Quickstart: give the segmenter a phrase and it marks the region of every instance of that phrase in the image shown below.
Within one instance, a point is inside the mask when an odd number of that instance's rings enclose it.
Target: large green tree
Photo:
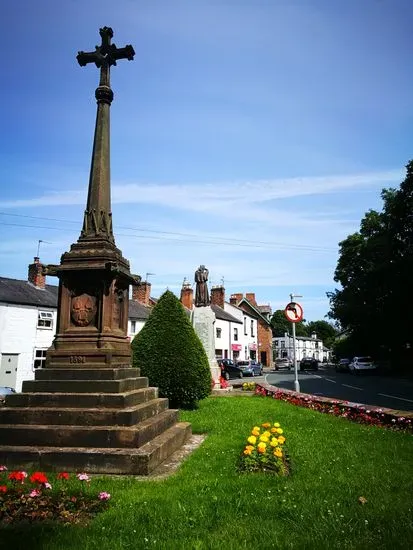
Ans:
[[[171,291],[166,291],[159,299],[143,328],[135,337],[132,343],[133,357],[133,366],[141,369],[141,374],[148,377],[150,385],[158,387],[160,396],[169,398],[171,407],[192,409],[197,407],[198,401],[208,396],[211,391],[211,373],[207,356],[201,342],[196,334],[188,317],[182,305],[176,296]]]
[[[349,236],[340,243],[339,258],[335,272],[335,279],[342,287],[329,294],[331,308],[329,313],[330,317],[337,320],[343,328],[347,329],[349,341],[353,343],[354,353],[368,353],[384,357],[388,356],[401,357],[406,355],[405,350],[409,348],[413,339],[409,323],[403,322],[407,309],[407,304],[411,304],[411,275],[413,267],[413,160],[407,164],[406,178],[401,184],[399,189],[386,189],[382,191],[383,207],[381,212],[371,210],[367,212],[361,222],[359,231]]]

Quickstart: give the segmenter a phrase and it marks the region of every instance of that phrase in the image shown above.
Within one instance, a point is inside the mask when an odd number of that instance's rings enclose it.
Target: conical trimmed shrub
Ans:
[[[190,409],[196,408],[198,401],[208,396],[211,391],[211,374],[207,356],[200,340],[194,330],[184,308],[176,296],[171,291],[166,291],[157,302],[143,328],[135,337],[132,343],[133,359],[133,366],[141,369],[142,376],[148,377],[150,386],[158,387],[160,396],[169,398],[170,407]]]

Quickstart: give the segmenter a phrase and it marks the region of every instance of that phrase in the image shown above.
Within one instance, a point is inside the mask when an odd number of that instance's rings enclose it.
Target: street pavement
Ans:
[[[298,378],[301,392],[319,396],[329,397],[352,402],[404,411],[413,411],[413,380],[380,375],[376,373],[359,374],[355,375],[348,373],[338,373],[333,366],[323,366],[317,371],[298,371]],[[262,377],[246,378],[242,380],[230,380],[233,385],[248,381],[258,382],[263,381],[280,388],[294,390],[294,370],[272,371],[267,370]]]

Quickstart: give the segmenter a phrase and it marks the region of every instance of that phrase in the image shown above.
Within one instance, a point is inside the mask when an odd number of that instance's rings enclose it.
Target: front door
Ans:
[[[17,373],[18,360],[19,354],[1,354],[0,373],[0,386],[6,386],[15,389],[16,385]]]
[[[262,365],[267,366],[267,353],[266,351],[262,351],[261,354],[261,361]]]

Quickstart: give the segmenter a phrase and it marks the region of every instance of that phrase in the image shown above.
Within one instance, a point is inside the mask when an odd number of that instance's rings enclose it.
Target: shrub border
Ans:
[[[256,383],[255,395],[258,395],[288,402],[298,406],[304,407],[324,413],[331,414],[359,423],[377,426],[394,430],[413,432],[413,413],[409,412],[401,412],[391,409],[365,405],[331,398],[301,393],[286,389],[281,389],[267,383]]]

